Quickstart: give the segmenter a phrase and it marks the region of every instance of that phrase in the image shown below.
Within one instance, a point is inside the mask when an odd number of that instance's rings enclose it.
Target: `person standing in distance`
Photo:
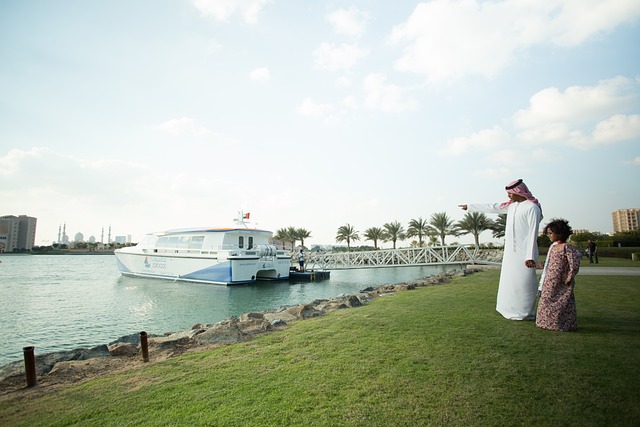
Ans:
[[[599,263],[597,251],[597,245],[594,241],[590,240],[588,242],[589,259],[590,263],[593,263],[595,259],[595,263]]]
[[[304,270],[305,256],[303,250],[301,249],[299,253],[298,258],[300,270],[302,272],[306,271]]]
[[[538,256],[538,248],[537,241],[539,225],[543,217],[540,203],[532,194],[521,178],[508,184],[505,188],[509,200],[502,203],[488,204],[467,204],[459,205],[464,211],[506,214],[505,243],[497,299],[496,309],[503,317],[513,320],[533,320],[535,316],[535,304],[537,293],[536,267]]]

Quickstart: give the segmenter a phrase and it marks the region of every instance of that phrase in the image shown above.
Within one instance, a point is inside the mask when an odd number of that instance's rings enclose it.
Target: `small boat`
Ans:
[[[264,230],[247,228],[245,221],[249,214],[240,214],[236,222],[246,227],[226,228],[200,228],[173,230],[148,234],[135,246],[120,248],[114,251],[120,273],[126,276],[157,278],[192,282],[227,285],[251,283],[261,280],[285,280],[289,278],[290,256],[270,243],[272,232]]]

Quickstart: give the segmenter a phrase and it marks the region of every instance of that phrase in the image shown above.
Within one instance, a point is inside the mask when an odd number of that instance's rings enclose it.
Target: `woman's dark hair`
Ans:
[[[572,229],[567,220],[563,219],[556,219],[554,218],[546,225],[543,231],[546,235],[549,230],[556,234],[560,236],[560,241],[566,242],[571,234],[573,233]]]

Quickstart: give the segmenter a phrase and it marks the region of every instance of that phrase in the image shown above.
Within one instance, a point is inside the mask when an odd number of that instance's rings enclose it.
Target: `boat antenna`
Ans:
[[[247,224],[249,224],[250,213],[249,212],[245,213],[242,211],[238,211],[238,215],[237,219],[234,219],[234,221],[237,225],[238,226],[242,225],[245,228],[249,228]]]

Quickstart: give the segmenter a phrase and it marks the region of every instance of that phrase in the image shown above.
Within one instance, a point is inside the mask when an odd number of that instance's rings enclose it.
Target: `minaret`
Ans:
[[[100,243],[104,243],[104,227],[102,227],[101,230],[101,236]]]
[[[61,231],[62,227],[63,226],[59,225],[58,235],[57,242],[59,245],[61,242]]]
[[[108,242],[106,243],[111,243],[111,225],[109,225],[108,234]]]

